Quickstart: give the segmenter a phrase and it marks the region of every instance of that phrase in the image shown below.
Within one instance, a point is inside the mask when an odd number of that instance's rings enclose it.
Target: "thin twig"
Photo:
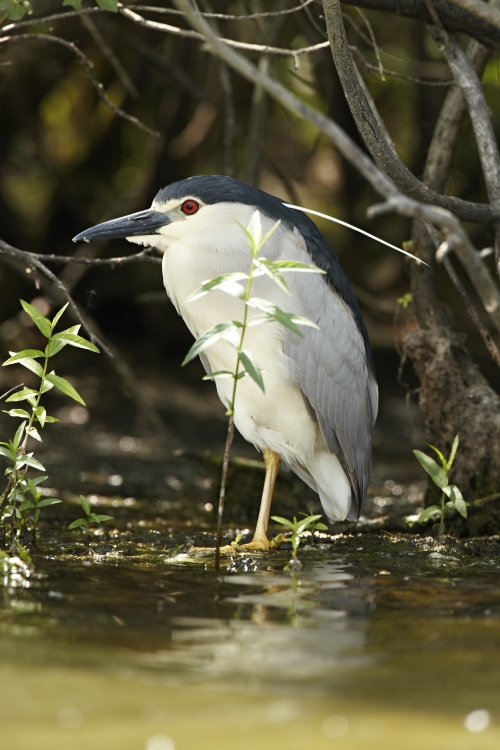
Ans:
[[[70,263],[91,266],[110,266],[111,268],[141,262],[148,262],[157,265],[162,265],[162,259],[154,254],[156,252],[149,248],[127,256],[119,256],[108,258],[92,258],[76,256],[64,256],[52,254],[41,254],[24,251],[9,246],[0,239],[0,254],[3,249],[12,257],[16,257],[23,262],[27,262],[30,257],[45,262],[50,262],[62,264]]]
[[[228,418],[228,425],[225,445],[223,459],[221,481],[219,496],[217,518],[216,540],[215,563],[215,569],[218,571],[220,567],[220,551],[222,536],[222,528],[225,498],[226,494],[227,480],[231,449],[234,436],[234,413],[231,413]]]
[[[273,11],[261,11],[256,13],[246,14],[234,14],[207,12],[200,11],[205,18],[225,20],[243,21],[252,20],[258,20],[265,17],[275,17],[292,14],[301,11],[316,0],[305,0],[294,7]],[[182,15],[181,11],[170,8],[165,8],[153,6],[134,5],[130,7],[134,10],[138,10],[142,12],[165,13],[178,15]]]
[[[89,15],[83,14],[80,19],[81,22],[102,52],[104,56],[109,62],[126,91],[134,98],[138,98],[139,93],[137,88],[120,61],[94,21]]]
[[[328,42],[321,42],[317,44],[295,49],[280,48],[267,45],[248,43],[220,37],[221,41],[225,42],[228,46],[246,51],[252,53],[291,57],[295,60],[296,64],[299,57],[305,55],[324,49],[328,47]],[[119,9],[120,14],[137,24],[143,27],[180,37],[202,41],[204,40],[203,35],[194,31],[189,30],[163,23],[149,20],[127,8]],[[201,14],[198,15],[202,18]]]

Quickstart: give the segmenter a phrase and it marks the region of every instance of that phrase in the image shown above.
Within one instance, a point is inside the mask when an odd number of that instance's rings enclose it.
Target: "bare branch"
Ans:
[[[466,106],[460,87],[454,86],[448,93],[440,111],[429,148],[423,178],[424,183],[434,190],[442,191],[448,177],[454,152],[459,129]],[[485,47],[473,40],[468,47],[468,57],[471,65],[478,75],[482,74],[489,54]]]
[[[492,124],[490,113],[479,78],[469,62],[463,50],[454,38],[445,31],[435,10],[430,0],[426,0],[433,23],[429,30],[446,60],[455,79],[463,94],[471,121],[476,141],[484,179],[487,191],[493,209],[496,214],[500,209],[500,157]],[[496,240],[496,256],[497,272],[500,277],[500,231],[497,223]]]
[[[446,29],[457,32],[463,32],[490,48],[496,47],[500,42],[500,11],[481,0],[435,0],[435,7]],[[344,0],[345,4],[378,11],[382,11],[429,23],[431,19],[424,0]]]
[[[414,199],[440,206],[454,213],[462,220],[483,223],[492,223],[494,213],[491,207],[485,204],[475,204],[455,197],[445,196],[430,189],[421,182],[416,177],[399,159],[386,140],[372,109],[360,85],[357,72],[350,51],[345,32],[340,4],[339,0],[324,0],[323,4],[332,54],[351,111],[361,135],[377,164],[396,184],[403,192]]]
[[[113,50],[91,17],[84,13],[80,18],[82,25],[86,28],[98,47],[102,50],[104,57],[106,57],[124,88],[132,97],[137,98],[139,94],[137,88],[120,61],[115,54]]]

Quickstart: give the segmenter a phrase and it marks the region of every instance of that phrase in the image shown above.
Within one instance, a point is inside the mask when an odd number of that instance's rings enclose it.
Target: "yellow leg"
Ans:
[[[280,461],[280,456],[272,450],[267,448],[264,452],[264,459],[266,470],[264,485],[258,518],[256,528],[253,539],[250,543],[241,545],[239,548],[245,550],[260,550],[264,551],[270,549],[270,543],[267,537],[267,532],[272,500],[276,479],[279,471]]]
[[[221,555],[233,554],[239,550],[260,551],[265,551],[270,549],[271,545],[267,537],[267,531],[274,488],[280,465],[280,456],[272,450],[267,448],[264,452],[264,459],[266,471],[264,484],[259,513],[255,532],[252,541],[246,544],[239,545],[236,549],[230,545],[225,546],[218,549]],[[213,551],[213,548],[192,548],[191,552],[202,552]]]

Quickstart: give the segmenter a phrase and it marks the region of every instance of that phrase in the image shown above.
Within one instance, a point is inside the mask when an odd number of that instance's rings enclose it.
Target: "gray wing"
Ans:
[[[371,356],[364,326],[359,324],[360,316],[359,310],[346,302],[334,287],[326,275],[297,273],[294,278],[294,295],[298,301],[300,313],[317,325],[318,329],[303,327],[303,339],[286,329],[284,336],[284,351],[289,358],[292,373],[319,424],[329,450],[337,456],[351,485],[353,500],[352,518],[357,518],[366,493],[370,474],[371,456],[371,436],[378,405],[378,390],[373,371]],[[348,284],[344,276],[341,282]]]

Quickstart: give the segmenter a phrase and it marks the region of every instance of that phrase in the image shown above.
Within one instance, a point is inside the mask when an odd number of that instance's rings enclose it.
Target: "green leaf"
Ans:
[[[243,327],[241,323],[237,321],[229,321],[227,322],[219,323],[208,330],[198,338],[188,352],[182,363],[183,366],[195,358],[198,354],[218,341],[222,339],[226,340],[235,347],[238,346],[241,334],[238,329]]]
[[[22,306],[24,310],[39,329],[44,336],[48,339],[52,333],[52,329],[51,322],[45,317],[33,306],[23,300],[20,300]]]
[[[44,379],[41,384],[40,389],[40,393],[43,394],[51,390],[54,386],[53,384],[48,381],[49,380]]]
[[[458,448],[459,442],[459,435],[457,434],[454,439],[449,458],[446,465],[446,470],[449,472],[454,462]]]
[[[33,481],[28,477],[27,480],[28,489],[32,496],[35,501],[39,499],[41,495],[40,496],[40,492],[37,489],[37,487]]]
[[[42,405],[38,405],[34,410],[35,415],[41,426],[43,428],[45,424],[47,419],[47,415],[46,410]]]
[[[26,422],[22,422],[16,431],[13,442],[13,448],[17,451],[21,442],[24,432],[26,426]]]
[[[112,12],[117,12],[118,2],[118,0],[96,0],[97,4],[104,10]]]
[[[268,268],[273,268],[283,272],[290,272],[288,271],[300,272],[326,274],[326,271],[323,270],[312,264],[307,264],[289,260],[280,260],[276,261],[265,258],[259,258],[257,263],[265,266]]]
[[[84,495],[80,495],[80,503],[84,511],[87,516],[91,513],[91,509],[90,504],[88,500]]]
[[[8,447],[4,445],[0,445],[0,455],[1,455],[14,461],[16,459],[16,455],[15,451]]]
[[[28,358],[35,359],[38,357],[45,357],[44,353],[40,350],[36,349],[27,349],[19,352],[11,353],[12,356],[3,363],[4,367],[5,366],[16,363],[20,360]]]
[[[293,531],[295,527],[295,524],[288,519],[287,519],[283,517],[275,516],[270,517],[276,522],[292,530]]]
[[[15,354],[3,363],[4,367],[13,364],[17,364],[25,367],[40,377],[44,376],[43,375],[43,369],[41,365],[32,357],[28,356],[24,356],[26,352],[21,352]],[[42,351],[41,356],[45,356]],[[38,351],[37,349],[32,351]]]
[[[234,373],[230,371],[224,370],[215,371],[205,375],[202,379],[205,380],[212,380],[216,378],[234,378]]]
[[[32,426],[28,428],[27,429],[27,434],[31,437],[35,439],[40,442],[42,442],[42,439],[36,427]]]
[[[37,494],[36,488],[41,484],[48,479],[48,475],[40,475],[40,476],[32,478],[28,478],[28,483],[30,490],[33,494]]]
[[[61,317],[67,308],[69,304],[69,302],[67,302],[55,315],[51,322],[52,330],[53,330],[59,321]]]
[[[306,529],[312,525],[314,525],[315,521],[320,519],[322,515],[312,515],[306,517],[297,525],[296,529],[296,533],[299,534]]]
[[[10,395],[6,400],[6,402],[14,402],[21,401],[25,400],[29,402],[32,407],[34,404],[38,395],[37,391],[25,387],[20,390]]]
[[[79,403],[85,406],[85,402],[72,385],[66,379],[56,375],[53,371],[45,376],[44,380],[50,383],[63,393]]]
[[[31,467],[41,471],[45,471],[45,467],[36,459],[33,457],[32,453],[28,454],[24,454],[19,457],[18,463],[18,467],[21,468],[24,466]]]
[[[238,358],[243,366],[245,371],[257,385],[264,394],[265,392],[265,388],[262,371],[261,369],[249,351],[245,350],[238,351]]]
[[[82,0],[63,0],[63,6],[69,6],[75,9],[76,10],[80,10],[82,6]]]
[[[261,258],[256,258],[254,262],[256,269],[258,269],[254,276],[259,275],[259,272],[265,273],[269,277],[287,294],[290,294],[289,289],[282,274],[279,269],[275,267],[274,262]]]
[[[443,492],[451,499],[447,506],[455,508],[464,518],[467,518],[467,505],[459,488],[455,485],[450,485],[444,488],[443,487]]]
[[[12,417],[18,417],[24,419],[28,419],[30,418],[30,414],[26,411],[23,409],[12,409],[10,410],[2,410],[4,414],[5,413]]]
[[[433,505],[425,509],[418,517],[417,522],[421,523],[425,521],[430,517],[436,514],[440,514],[442,509],[435,505]]]
[[[253,297],[246,302],[251,307],[262,310],[263,315],[252,315],[248,321],[248,326],[258,325],[264,322],[274,322],[287,328],[302,338],[303,334],[297,325],[304,325],[318,329],[317,325],[311,321],[297,314],[285,312],[265,299]]]
[[[88,524],[87,519],[81,518],[79,518],[74,521],[67,526],[69,530],[81,527],[83,526],[88,528]]]
[[[62,503],[62,500],[56,498],[50,497],[49,498],[45,498],[41,500],[36,505],[40,508]]]
[[[70,329],[67,331],[63,331],[54,335],[52,338],[50,343],[54,342],[63,342],[62,345],[68,344],[73,347],[80,348],[94,352],[99,354],[99,349],[92,343],[86,339],[78,335]],[[75,327],[79,329],[79,326]]]
[[[418,450],[414,450],[413,452],[418,461],[434,482],[439,488],[443,489],[448,483],[446,472],[430,457],[426,454]]]
[[[446,472],[447,462],[447,461],[443,453],[435,446],[431,444],[427,444],[438,456],[441,462],[444,471]]]
[[[25,501],[18,506],[18,511],[22,512],[26,510],[36,508],[36,504],[31,501]]]
[[[67,345],[65,341],[54,340],[53,336],[48,343],[45,349],[45,356],[48,358],[52,357],[60,351]]]
[[[29,15],[33,12],[32,9],[31,3],[25,0],[14,5],[13,4],[12,0],[6,4],[2,4],[4,8],[12,6],[7,16],[9,20],[16,21],[20,20],[27,14]]]
[[[289,293],[288,287],[282,274],[288,272],[295,272],[318,273],[323,274],[327,272],[313,265],[301,263],[293,261],[275,261],[264,258],[259,258],[255,260],[255,266],[261,271],[265,273],[269,276],[287,293]]]
[[[208,281],[203,282],[201,286],[187,298],[187,302],[191,302],[202,297],[208,293],[217,290],[222,291],[232,296],[239,298],[243,298],[245,294],[245,288],[239,282],[244,280],[248,280],[248,275],[241,272],[234,272],[221,275]]]
[[[278,220],[268,231],[264,236],[261,241],[259,246],[259,250],[265,245],[275,231],[277,230],[281,223],[281,220]]]
[[[109,520],[113,520],[113,517],[110,516],[106,514],[99,514],[91,513],[89,516],[89,520],[94,523],[102,523]]]

